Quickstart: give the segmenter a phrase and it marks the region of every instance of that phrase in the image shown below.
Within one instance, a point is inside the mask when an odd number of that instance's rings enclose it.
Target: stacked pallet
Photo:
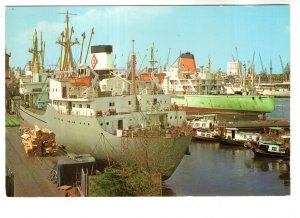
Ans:
[[[56,153],[57,151],[57,145],[55,141],[55,134],[47,129],[45,128],[41,129],[37,126],[36,125],[34,129],[32,129],[27,127],[25,128],[20,129],[21,139],[22,137],[22,142],[24,145],[25,152],[30,156],[43,156],[48,154],[52,155]]]

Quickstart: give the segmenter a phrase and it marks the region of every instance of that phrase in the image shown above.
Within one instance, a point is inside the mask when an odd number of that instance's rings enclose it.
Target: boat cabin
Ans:
[[[224,136],[226,138],[224,139],[237,140],[254,141],[258,141],[260,138],[261,137],[259,133],[247,132],[240,131],[238,128],[225,128]]]
[[[191,125],[194,130],[197,129],[210,129],[216,126],[217,124],[217,115],[215,114],[207,114],[203,115],[194,115],[193,117],[194,119],[188,123]]]
[[[260,142],[259,145],[259,149],[266,152],[276,153],[281,154],[285,154],[286,152],[286,148],[282,146],[282,143],[278,142],[273,143],[271,142]]]

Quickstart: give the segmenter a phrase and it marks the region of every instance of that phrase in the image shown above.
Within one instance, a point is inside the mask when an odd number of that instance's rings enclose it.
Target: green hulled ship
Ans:
[[[275,105],[274,96],[259,96],[249,95],[245,96],[235,95],[183,95],[181,96],[176,96],[172,97],[171,102],[175,105],[181,110],[184,110],[188,112],[192,112],[197,113],[197,112],[206,113],[258,113],[256,114],[265,113],[269,113],[275,111]]]

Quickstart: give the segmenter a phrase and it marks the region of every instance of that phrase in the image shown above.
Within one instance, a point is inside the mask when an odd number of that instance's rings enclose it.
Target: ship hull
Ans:
[[[21,118],[30,126],[38,125],[41,128],[47,128],[56,134],[56,142],[60,145],[65,145],[67,152],[82,153],[88,153],[94,156],[96,160],[104,164],[110,163],[128,159],[130,155],[142,157],[140,161],[142,166],[144,164],[151,167],[158,167],[161,172],[164,179],[169,178],[175,170],[185,154],[190,144],[192,136],[191,135],[168,138],[164,137],[124,137],[111,134],[102,129],[96,117],[91,117],[75,116],[57,113],[53,107],[49,106],[43,115],[39,115],[21,106],[19,110]]]
[[[183,96],[176,96],[172,97],[171,102],[177,105],[178,109],[188,111],[186,112],[199,113],[247,113],[251,114],[258,113],[256,114],[263,113],[269,113],[275,111],[275,102],[273,96],[245,96],[215,95],[187,95]]]

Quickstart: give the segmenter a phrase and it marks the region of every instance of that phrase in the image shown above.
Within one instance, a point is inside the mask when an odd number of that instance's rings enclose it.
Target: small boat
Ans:
[[[279,158],[289,158],[290,154],[290,150],[289,147],[285,147],[282,142],[278,142],[264,141],[265,142],[260,142],[256,145],[253,145],[251,149],[257,157],[258,156],[272,157]]]
[[[187,123],[194,129],[192,130],[203,129],[201,130],[207,129],[205,130],[211,129],[217,126],[217,115],[215,114],[207,114],[203,115],[194,115],[192,120]]]
[[[255,143],[259,140],[261,136],[259,133],[249,132],[245,132],[241,131],[237,128],[225,128],[225,132],[224,133],[222,137],[221,135],[221,142],[222,144],[226,144],[238,146],[245,146],[245,142],[246,143],[250,142]]]
[[[207,141],[219,141],[219,138],[216,132],[214,131],[207,130],[203,129],[198,129],[193,132],[193,138],[198,139],[196,140]]]

